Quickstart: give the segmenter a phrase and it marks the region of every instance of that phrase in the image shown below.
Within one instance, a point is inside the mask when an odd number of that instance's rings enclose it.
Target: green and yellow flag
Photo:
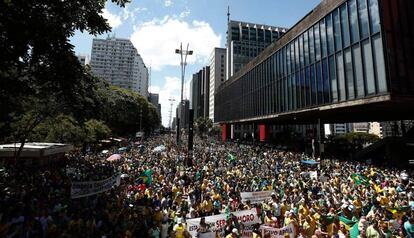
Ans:
[[[395,219],[402,219],[402,217],[403,217],[405,213],[409,212],[411,208],[411,206],[402,206],[404,207],[394,208],[387,208],[387,212],[388,211],[392,214],[392,218]]]
[[[356,224],[358,223],[355,221],[353,221],[341,215],[342,216],[339,216],[340,223],[343,224],[348,231]]]
[[[370,179],[364,175],[362,174],[353,173],[351,176],[351,177],[355,183],[355,184],[359,185],[370,186]]]
[[[143,183],[144,183],[149,186],[150,185],[152,184],[152,177],[153,171],[150,169],[148,169],[141,173],[141,176],[140,174],[139,179],[142,179]]]

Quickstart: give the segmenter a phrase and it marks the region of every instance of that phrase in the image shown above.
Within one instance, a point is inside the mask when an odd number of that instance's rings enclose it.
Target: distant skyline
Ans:
[[[149,89],[150,93],[159,93],[162,107],[162,125],[169,127],[169,117],[170,105],[169,98],[174,98],[177,104],[180,99],[181,72],[179,67],[180,57],[174,53],[175,49],[179,48],[181,41],[185,47],[188,42],[195,55],[188,57],[188,64],[186,69],[184,98],[189,98],[189,86],[192,74],[209,64],[209,59],[214,47],[225,47],[227,24],[227,6],[230,6],[230,20],[236,20],[290,28],[321,2],[317,0],[292,0],[288,1],[270,0],[253,1],[249,0],[142,0],[134,1],[121,8],[108,1],[104,10],[103,15],[108,21],[113,31],[96,37],[105,39],[108,35],[120,38],[130,39],[142,57],[147,67],[151,69],[151,84]],[[76,54],[86,55],[90,56],[93,36],[85,33],[78,32],[71,38],[71,42],[75,47]]]

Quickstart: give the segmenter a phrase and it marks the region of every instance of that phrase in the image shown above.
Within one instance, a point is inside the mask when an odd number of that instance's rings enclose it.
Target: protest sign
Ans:
[[[72,182],[71,191],[71,197],[72,199],[77,198],[79,198],[101,193],[110,190],[114,185],[119,186],[120,180],[120,174],[116,174],[106,179],[98,181],[76,182]]]
[[[244,203],[248,200],[253,204],[259,203],[266,200],[271,199],[271,195],[272,191],[260,191],[256,192],[241,192],[240,195],[243,203]]]
[[[285,235],[288,234],[289,236],[289,238],[294,238],[295,233],[295,229],[293,224],[292,223],[282,228],[275,228],[267,226],[261,226],[260,228],[262,232],[262,236],[263,238],[266,234],[270,234],[271,236],[271,238],[285,238]]]
[[[235,217],[236,216],[239,222],[244,225],[244,232],[240,231],[243,237],[252,237],[250,236],[244,236],[244,234],[251,234],[252,229],[252,225],[256,224],[261,223],[260,218],[257,214],[256,209],[252,209],[248,210],[245,210],[232,213]],[[205,217],[205,221],[207,225],[209,232],[215,232],[225,227],[226,223],[226,214],[222,214],[218,215],[209,216]],[[187,228],[190,234],[194,237],[197,235],[197,230],[199,227],[201,218],[191,219],[187,220]]]

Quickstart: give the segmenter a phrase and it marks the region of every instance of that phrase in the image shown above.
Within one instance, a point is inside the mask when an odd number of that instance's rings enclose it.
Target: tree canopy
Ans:
[[[75,55],[74,48],[69,39],[76,31],[85,32],[95,35],[102,34],[111,30],[107,20],[101,16],[107,0],[60,1],[35,0],[31,1],[19,0],[0,1],[0,109],[0,141],[6,142],[15,141],[24,141],[31,138],[69,142],[81,138],[86,140],[97,139],[111,132],[118,135],[132,134],[139,129],[139,113],[142,109],[142,127],[148,131],[159,125],[159,119],[154,108],[150,106],[147,100],[136,93],[110,86],[104,81],[94,76],[89,69],[82,66]],[[122,8],[130,0],[111,0]]]

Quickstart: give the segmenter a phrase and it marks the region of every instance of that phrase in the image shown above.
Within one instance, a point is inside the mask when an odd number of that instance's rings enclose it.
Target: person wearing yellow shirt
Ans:
[[[147,188],[145,192],[145,194],[148,198],[152,198],[154,194],[152,188],[150,187],[151,188]]]
[[[208,195],[202,203],[202,207],[204,211],[205,215],[211,215],[213,211],[213,204],[209,196]]]
[[[178,238],[183,238],[185,237],[184,234],[186,228],[184,223],[183,223],[181,218],[179,218],[176,225],[174,225],[173,230],[175,234],[175,237]]]
[[[222,198],[219,192],[215,189],[213,189],[213,195],[212,197],[213,201],[220,201],[221,203],[222,199]]]
[[[174,197],[175,197],[177,193],[181,191],[181,189],[179,188],[180,187],[174,184],[172,187],[173,198]]]
[[[206,190],[208,185],[208,181],[206,180],[204,180],[201,186],[201,190],[204,191]]]
[[[304,231],[306,235],[306,237],[311,237],[314,233],[316,226],[314,226],[310,223],[312,223],[311,220],[310,216],[307,216],[305,219],[305,221],[302,226]]]
[[[161,211],[159,207],[156,207],[154,211],[154,213],[152,217],[153,221],[155,222],[157,226],[161,226],[162,224],[163,217],[163,213]]]

